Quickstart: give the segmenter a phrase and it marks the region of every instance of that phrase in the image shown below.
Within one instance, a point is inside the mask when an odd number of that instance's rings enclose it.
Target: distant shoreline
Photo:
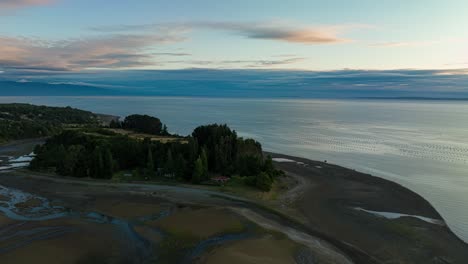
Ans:
[[[182,99],[209,99],[213,100],[220,99],[224,99],[255,100],[307,100],[352,101],[360,100],[367,101],[377,100],[382,101],[395,101],[399,100],[404,101],[456,101],[463,102],[468,101],[468,97],[464,98],[444,97],[310,97],[288,96],[267,97],[253,96],[250,97],[246,96],[242,97],[236,96],[216,96],[194,95],[172,95],[150,94],[103,94],[99,95],[87,94],[62,94],[50,95],[34,94],[30,95],[20,94],[10,94],[4,95],[0,94],[0,98],[16,98],[20,97],[29,98],[41,98],[45,97],[68,98],[159,98]]]
[[[354,99],[376,100],[406,100],[425,101],[468,101],[468,98],[455,98],[451,97],[447,98],[439,97],[359,97]]]

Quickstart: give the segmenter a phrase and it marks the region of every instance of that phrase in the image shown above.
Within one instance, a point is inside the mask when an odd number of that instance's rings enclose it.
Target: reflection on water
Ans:
[[[123,116],[134,113],[142,113],[158,116],[168,125],[171,131],[185,135],[190,133],[193,128],[201,124],[212,123],[227,123],[245,137],[252,137],[260,141],[267,150],[319,160],[324,160],[383,177],[399,183],[415,191],[428,200],[442,215],[451,229],[464,240],[468,242],[468,140],[468,106],[467,102],[419,101],[381,101],[363,100],[359,101],[309,100],[210,99],[200,98],[104,97],[0,97],[0,102],[25,102],[58,106],[71,106],[97,112]]]
[[[366,212],[376,216],[383,217],[389,219],[396,219],[404,217],[416,218],[429,223],[439,225],[444,225],[443,221],[426,217],[415,215],[411,215],[398,213],[390,212],[384,212],[368,210],[362,208],[356,207],[355,210]]]
[[[17,168],[21,168],[28,167],[35,155],[34,153],[30,153],[29,155],[24,155],[16,158],[8,156],[0,156],[0,171],[9,170]]]
[[[63,217],[67,215],[65,208],[58,206],[52,206],[48,200],[42,197],[23,192],[19,190],[8,188],[0,185],[0,211],[2,212],[11,219],[22,221],[38,221],[49,220]]]

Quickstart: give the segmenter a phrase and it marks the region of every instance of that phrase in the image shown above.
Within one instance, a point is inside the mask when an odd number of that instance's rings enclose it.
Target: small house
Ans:
[[[215,177],[211,178],[212,181],[219,184],[223,184],[227,183],[230,179],[229,177],[221,176],[217,176],[219,177]]]

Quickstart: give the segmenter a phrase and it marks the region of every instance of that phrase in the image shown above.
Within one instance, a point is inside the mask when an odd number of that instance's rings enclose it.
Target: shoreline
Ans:
[[[34,182],[41,184],[47,182],[69,188],[99,185],[99,188],[124,189],[130,193],[141,192],[146,189],[171,190],[173,196],[181,201],[189,193],[204,193],[206,197],[200,201],[212,203],[220,199],[227,203],[243,204],[243,207],[277,221],[283,225],[327,241],[359,263],[378,263],[393,260],[414,263],[427,263],[432,259],[448,263],[464,263],[460,260],[468,258],[468,245],[458,237],[445,225],[438,225],[422,220],[426,218],[443,221],[441,216],[428,201],[411,190],[396,183],[373,175],[363,173],[337,165],[277,153],[265,152],[274,158],[275,167],[284,170],[288,176],[279,179],[287,188],[271,201],[254,200],[238,194],[220,192],[218,189],[208,188],[199,185],[177,184],[173,186],[162,183],[134,182],[129,184],[89,179],[50,176],[25,170],[1,173],[2,183],[7,183],[14,187],[23,186],[30,191],[35,190]],[[390,219],[373,214],[372,212],[389,212],[405,215]],[[14,146],[24,151],[19,142],[9,142]],[[26,140],[28,147],[33,140]],[[43,193],[49,195],[50,191]],[[365,210],[355,210],[360,208]]]
[[[306,182],[299,197],[289,205],[305,215],[308,226],[314,226],[334,237],[351,243],[364,250],[371,255],[383,261],[398,259],[403,262],[420,263],[427,263],[420,260],[435,258],[443,263],[462,263],[468,254],[468,244],[460,238],[446,225],[437,225],[437,221],[445,222],[443,218],[431,204],[421,196],[413,191],[395,182],[338,165],[278,153],[264,152],[276,160],[275,165],[287,174],[296,178],[302,178],[302,184]],[[374,213],[389,213],[403,216],[385,218]],[[395,245],[393,250],[386,249],[389,245]],[[426,220],[433,219],[434,223]],[[356,210],[357,207],[365,210]]]
[[[345,170],[359,174],[359,177],[363,177],[363,180],[369,180],[375,183],[375,184],[394,185],[398,188],[410,193],[419,199],[423,200],[430,208],[426,208],[431,212],[432,217],[437,218],[445,223],[445,220],[429,201],[414,191],[396,182],[368,173],[363,172],[350,168],[336,164],[332,163],[325,162],[284,154],[273,152],[269,152],[265,151],[266,154],[270,155],[274,158],[285,159],[284,161],[277,161],[273,160],[276,164],[281,163],[289,163],[287,162],[295,163],[298,165],[303,166],[304,164],[311,163],[318,164],[314,166],[320,166],[321,168],[316,169],[320,169],[326,166],[330,167],[334,167],[343,170]],[[460,238],[463,242],[468,244],[468,242],[465,242]],[[423,216],[424,217],[431,217],[429,216]]]

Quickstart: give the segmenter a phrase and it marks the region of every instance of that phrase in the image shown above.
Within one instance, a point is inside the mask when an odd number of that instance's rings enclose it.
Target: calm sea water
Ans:
[[[70,106],[97,112],[123,116],[134,113],[143,113],[160,117],[168,126],[170,131],[184,135],[189,134],[197,125],[212,123],[227,123],[241,135],[259,140],[266,150],[334,163],[365,172],[397,182],[413,190],[428,200],[440,213],[454,232],[465,241],[468,241],[468,103],[464,102],[427,101],[339,100],[279,100],[192,98],[128,97],[0,97],[0,102],[24,102],[57,106]]]

